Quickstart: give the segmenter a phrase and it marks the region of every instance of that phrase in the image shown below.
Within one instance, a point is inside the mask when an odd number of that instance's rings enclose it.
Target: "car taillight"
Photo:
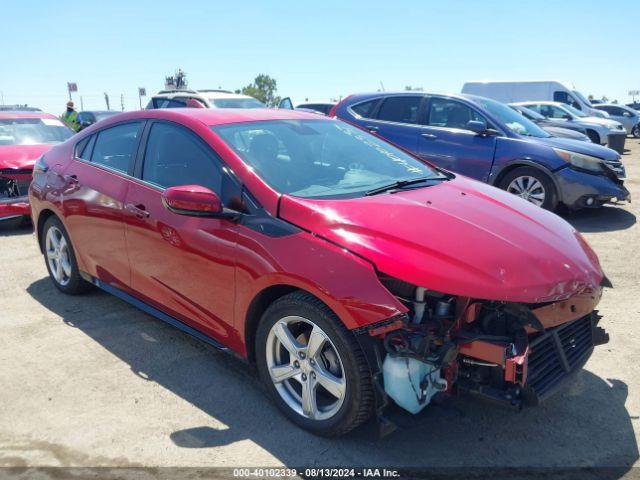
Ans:
[[[49,167],[46,163],[43,155],[38,159],[34,165],[33,170],[33,177],[37,174],[45,173],[48,171]]]

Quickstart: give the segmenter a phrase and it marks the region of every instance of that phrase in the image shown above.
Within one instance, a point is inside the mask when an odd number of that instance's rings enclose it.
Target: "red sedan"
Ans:
[[[74,133],[69,129],[53,115],[39,112],[0,112],[0,221],[29,215],[30,211],[27,195],[33,167],[36,160],[53,145],[61,142],[69,138]]]
[[[607,280],[593,251],[570,225],[557,216],[501,190],[431,166],[379,138],[340,121],[301,112],[281,110],[250,110],[172,109],[120,114],[89,128],[48,152],[37,164],[29,193],[38,240],[54,285],[63,293],[78,294],[93,284],[199,338],[254,363],[276,404],[296,424],[322,435],[344,434],[375,414],[386,426],[385,407],[393,402],[414,414],[427,406],[433,397],[466,391],[513,407],[534,404],[551,394],[587,361],[595,345],[607,341],[594,310]]]

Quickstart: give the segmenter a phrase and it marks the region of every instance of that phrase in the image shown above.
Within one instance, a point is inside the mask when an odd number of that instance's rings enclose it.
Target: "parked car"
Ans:
[[[548,101],[559,102],[571,106],[581,112],[586,116],[592,116],[606,118],[607,114],[594,108],[590,101],[577,90],[562,82],[554,81],[508,81],[506,82],[468,82],[463,85],[462,93],[476,95],[493,99],[505,103],[532,101]]]
[[[434,396],[468,391],[515,408],[543,400],[559,388],[589,358],[595,345],[608,341],[594,309],[607,282],[595,254],[578,232],[560,217],[485,184],[435,168],[396,147],[351,125],[323,116],[287,110],[266,109],[246,111],[187,109],[129,112],[102,121],[55,148],[38,161],[30,192],[37,237],[53,285],[63,293],[78,294],[93,284],[199,338],[254,363],[271,397],[288,418],[303,428],[328,436],[346,433],[376,413],[380,419],[385,403],[392,401],[414,413],[426,407]]]
[[[30,212],[27,194],[33,171],[33,166],[37,158],[53,146],[71,137],[72,131],[53,115],[35,111],[24,112],[0,111],[0,221],[29,216]]]
[[[250,96],[240,94],[236,94],[229,91],[208,89],[202,90],[177,89],[173,90],[164,90],[153,96],[145,109],[177,108],[192,107],[213,108],[232,108],[237,109],[262,108],[266,107],[263,103]]]
[[[591,141],[586,134],[586,130],[582,127],[576,126],[572,128],[567,128],[566,122],[556,121],[549,119],[530,109],[521,105],[513,104],[508,104],[511,108],[525,117],[537,125],[552,136],[569,139],[589,142]]]
[[[80,125],[80,130],[88,127],[99,121],[114,115],[121,113],[116,111],[106,110],[108,111],[81,111],[78,115],[77,120]]]
[[[523,197],[536,205],[552,210],[560,203],[572,209],[600,206],[613,200],[627,200],[630,194],[623,185],[624,171],[619,154],[610,149],[584,142],[553,137],[506,105],[489,99],[468,95],[440,95],[421,92],[379,93],[352,95],[339,103],[332,113],[339,118],[373,132],[438,166],[488,183]]]
[[[606,145],[620,153],[623,153],[626,139],[626,131],[623,125],[618,122],[613,120],[586,116],[581,112],[568,105],[558,102],[522,102],[518,104],[529,108],[539,113],[545,117],[551,119],[558,121],[564,121],[568,125],[578,126],[586,129],[586,133],[594,144]]]
[[[626,104],[626,106],[631,108],[637,111],[640,110],[640,102],[631,102],[633,103]]]
[[[285,109],[307,111],[327,115],[336,104],[333,102],[308,102],[299,104],[294,107],[290,97],[285,97],[279,102],[278,108]]]
[[[610,118],[621,123],[625,128],[627,133],[632,135],[638,139],[640,136],[640,112],[629,107],[615,104],[601,104],[594,107],[598,109],[604,111],[609,114]]]

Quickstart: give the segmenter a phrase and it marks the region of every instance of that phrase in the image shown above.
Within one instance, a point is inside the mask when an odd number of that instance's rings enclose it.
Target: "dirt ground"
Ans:
[[[0,466],[292,466],[335,465],[433,467],[456,466],[614,466],[626,471],[638,463],[640,360],[640,280],[639,229],[636,219],[640,209],[640,145],[637,139],[627,139],[628,151],[624,156],[628,174],[627,185],[637,203],[563,215],[590,241],[615,288],[606,292],[600,305],[602,324],[612,336],[609,344],[598,348],[586,366],[569,387],[543,405],[518,413],[463,397],[441,406],[431,406],[399,431],[379,441],[372,423],[341,439],[316,438],[289,423],[266,398],[255,377],[240,362],[203,344],[117,299],[99,291],[78,297],[65,297],[52,287],[31,230],[0,223],[0,249],[3,259],[0,278]]]

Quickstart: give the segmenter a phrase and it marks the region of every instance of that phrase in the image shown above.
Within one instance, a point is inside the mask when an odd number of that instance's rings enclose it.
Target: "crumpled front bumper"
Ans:
[[[614,201],[631,201],[631,196],[629,191],[625,187],[622,180],[615,177],[615,175],[596,175],[575,170],[571,168],[564,168],[555,173],[556,182],[559,188],[560,199],[568,208],[577,209],[591,207],[599,207],[606,203]]]

